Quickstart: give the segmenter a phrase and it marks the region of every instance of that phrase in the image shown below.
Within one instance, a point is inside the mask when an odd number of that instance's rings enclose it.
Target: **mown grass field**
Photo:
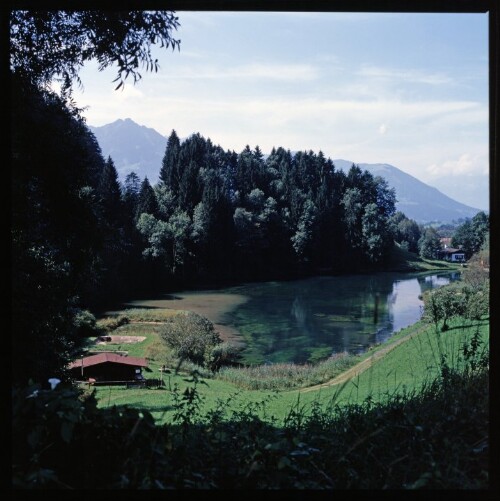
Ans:
[[[473,322],[460,318],[454,318],[450,324],[450,329],[445,332],[436,331],[435,326],[421,321],[395,334],[387,343],[374,347],[363,355],[360,360],[369,358],[404,337],[409,338],[378,359],[366,370],[345,383],[332,386],[324,386],[311,392],[306,389],[286,391],[243,390],[230,383],[213,378],[200,378],[196,386],[200,400],[199,410],[202,415],[223,405],[233,412],[251,410],[264,419],[280,422],[296,407],[306,413],[315,406],[327,407],[335,404],[360,403],[369,398],[375,402],[383,402],[391,395],[417,389],[438,375],[443,357],[450,366],[458,367],[461,362],[461,350],[464,343],[478,330],[484,349],[489,341],[489,321]],[[115,335],[143,336],[147,339],[135,344],[118,345],[105,347],[128,351],[130,356],[149,356],[149,371],[145,373],[145,377],[156,378],[163,377],[166,386],[149,389],[128,389],[118,386],[95,388],[100,407],[127,406],[149,410],[158,424],[170,421],[173,417],[175,398],[195,384],[187,372],[175,374],[172,367],[170,373],[163,375],[159,372],[162,349],[158,334],[160,326],[155,324],[129,323],[114,331]],[[159,318],[166,319],[161,310],[155,310]],[[145,321],[155,322],[154,315]]]

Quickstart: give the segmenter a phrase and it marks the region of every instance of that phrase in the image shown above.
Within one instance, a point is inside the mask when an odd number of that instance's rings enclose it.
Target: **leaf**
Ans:
[[[289,458],[285,456],[284,456],[282,457],[281,457],[278,463],[278,469],[283,469],[290,466],[292,464]]]
[[[62,423],[61,430],[61,436],[65,443],[70,443],[72,438],[74,428],[74,424],[66,421]]]

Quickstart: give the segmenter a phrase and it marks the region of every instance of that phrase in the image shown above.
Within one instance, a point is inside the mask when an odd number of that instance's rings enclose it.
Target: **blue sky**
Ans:
[[[92,63],[81,72],[84,91],[75,91],[75,98],[79,106],[89,106],[84,113],[89,125],[100,126],[126,117],[168,136],[173,128],[181,138],[197,132],[224,148],[240,152],[247,144],[268,153],[274,145],[296,150],[321,151],[332,159],[340,158],[359,163],[387,163],[395,166],[459,201],[480,209],[488,209],[489,130],[488,79],[488,14],[320,13],[250,12],[181,12],[177,13],[181,25],[175,36],[181,40],[181,51],[162,50],[157,52],[161,70],[157,74],[143,73],[143,79],[134,86],[130,81],[122,91],[114,91],[114,69],[99,73]]]

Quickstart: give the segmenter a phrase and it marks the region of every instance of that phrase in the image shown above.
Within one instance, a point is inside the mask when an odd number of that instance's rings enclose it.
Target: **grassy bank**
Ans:
[[[385,267],[383,271],[414,272],[443,271],[452,271],[464,269],[459,263],[454,263],[441,260],[434,260],[421,258],[418,254],[410,252],[400,247],[399,244],[395,244],[392,249],[388,263]]]
[[[369,399],[375,402],[383,402],[389,396],[419,389],[438,375],[441,369],[443,360],[452,367],[459,368],[463,363],[462,346],[478,332],[483,348],[487,347],[489,335],[489,321],[473,322],[456,317],[450,324],[450,329],[444,333],[435,331],[434,325],[419,322],[397,333],[386,343],[373,347],[364,354],[353,360],[351,366],[364,360],[371,362],[365,370],[346,382],[332,386],[324,385],[311,392],[305,388],[288,391],[248,390],[215,376],[211,377],[201,377],[195,388],[200,398],[199,403],[200,412],[208,412],[229,401],[232,409],[254,409],[261,418],[282,421],[292,407],[299,405],[310,410],[317,405],[327,407],[337,403],[358,403]],[[148,409],[159,423],[169,422],[173,416],[175,394],[181,394],[195,385],[189,374],[190,366],[186,364],[184,373],[176,374],[172,372],[163,375],[165,386],[157,389],[127,389],[123,387],[96,387],[96,395],[101,408],[116,405]],[[143,341],[128,347],[131,356],[148,356],[162,350],[158,336],[158,326],[142,324],[128,324],[115,331],[146,337]],[[146,377],[158,377],[163,353],[149,362],[151,372],[146,373]],[[403,338],[407,339],[379,359],[376,354],[396,344]]]

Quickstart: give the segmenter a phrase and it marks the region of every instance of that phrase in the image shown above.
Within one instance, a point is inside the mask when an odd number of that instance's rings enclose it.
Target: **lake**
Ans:
[[[223,339],[239,344],[242,348],[242,363],[253,364],[286,362],[301,363],[313,363],[339,352],[360,353],[372,345],[386,341],[392,334],[420,320],[424,303],[418,298],[424,291],[444,285],[461,277],[458,271],[432,274],[382,273],[328,277],[319,277],[290,281],[252,283],[210,291],[188,291],[168,294],[156,300],[135,301],[128,306],[143,307],[162,307],[194,311],[210,319],[219,331]]]

